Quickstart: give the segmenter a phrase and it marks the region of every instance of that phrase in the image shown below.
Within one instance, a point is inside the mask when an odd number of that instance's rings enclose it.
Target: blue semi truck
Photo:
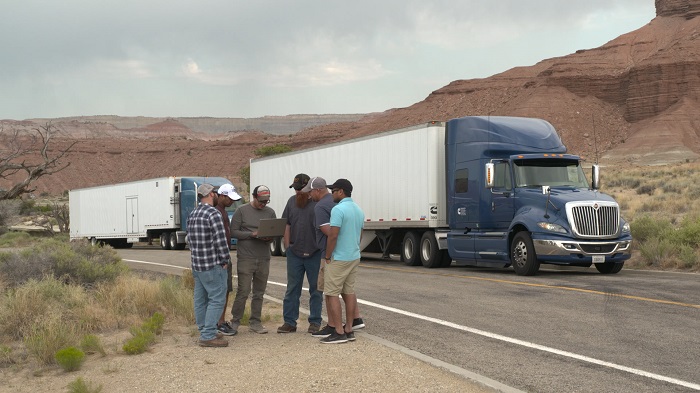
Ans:
[[[105,243],[117,248],[129,248],[136,242],[159,241],[163,250],[180,250],[186,247],[187,216],[198,204],[196,189],[203,183],[209,183],[217,187],[226,183],[232,183],[228,179],[221,177],[207,177],[179,176],[151,179],[72,190],[69,191],[70,239],[88,239],[93,243]],[[231,212],[243,202],[239,201],[227,209]]]
[[[599,167],[593,164],[590,182],[585,176],[580,157],[569,154],[553,126],[545,120],[515,117],[464,117],[442,122],[433,122],[365,137],[251,161],[251,185],[267,184],[273,192],[271,207],[281,212],[289,195],[288,186],[296,173],[324,177],[329,183],[339,178],[348,178],[355,185],[352,197],[365,211],[366,219],[361,247],[366,251],[380,252],[385,258],[397,253],[407,265],[423,265],[430,268],[460,265],[499,267],[511,266],[519,276],[536,274],[541,264],[549,264],[594,267],[604,274],[618,273],[630,255],[632,241],[629,226],[621,216],[619,206],[613,198],[599,191]]]

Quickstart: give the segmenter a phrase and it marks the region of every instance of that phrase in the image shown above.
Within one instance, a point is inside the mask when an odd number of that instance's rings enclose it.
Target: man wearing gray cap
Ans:
[[[226,293],[226,269],[230,269],[230,253],[226,238],[226,233],[221,215],[215,207],[217,200],[217,195],[212,184],[204,183],[198,187],[197,192],[200,203],[189,215],[187,219],[187,235],[191,255],[192,271],[194,282],[194,306],[195,320],[200,334],[199,345],[206,347],[225,347],[229,344],[217,331],[217,322],[223,310]]]

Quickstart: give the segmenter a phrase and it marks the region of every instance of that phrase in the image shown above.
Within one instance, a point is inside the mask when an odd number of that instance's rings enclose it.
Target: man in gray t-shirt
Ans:
[[[270,198],[270,191],[268,187],[261,185],[253,189],[253,201],[236,209],[231,221],[231,236],[237,238],[237,263],[238,285],[232,308],[232,314],[231,327],[236,333],[244,312],[246,303],[252,287],[251,312],[249,327],[253,331],[260,334],[267,333],[267,329],[261,324],[261,315],[263,300],[268,278],[271,255],[269,244],[272,238],[258,238],[257,233],[260,219],[277,218],[274,210],[267,206]]]
[[[287,219],[284,243],[286,247],[287,271],[287,287],[283,302],[283,314],[284,324],[277,329],[277,333],[291,333],[297,331],[297,321],[304,278],[305,274],[309,284],[309,304],[310,314],[308,318],[309,325],[308,332],[315,333],[320,330],[322,319],[322,308],[323,294],[317,290],[318,275],[321,261],[321,254],[315,240],[314,208],[316,204],[307,193],[301,191],[310,179],[308,175],[301,173],[295,177],[290,187],[295,189],[295,195],[290,197],[284,210],[282,217]]]

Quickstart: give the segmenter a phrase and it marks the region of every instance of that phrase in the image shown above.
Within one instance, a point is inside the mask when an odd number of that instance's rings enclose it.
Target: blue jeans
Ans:
[[[225,300],[227,293],[227,274],[222,266],[218,265],[211,269],[204,271],[192,271],[194,280],[194,311],[196,324],[200,333],[200,340],[210,340],[216,338],[217,328],[217,324],[224,308]]]
[[[323,294],[317,290],[318,276],[320,268],[321,256],[320,250],[316,252],[309,257],[303,258],[296,255],[289,249],[286,254],[287,262],[287,287],[283,303],[283,316],[284,322],[292,326],[296,326],[299,313],[300,300],[305,272],[309,286],[309,290],[310,298],[309,302],[310,314],[308,322],[320,325],[322,321],[321,313],[322,309]]]

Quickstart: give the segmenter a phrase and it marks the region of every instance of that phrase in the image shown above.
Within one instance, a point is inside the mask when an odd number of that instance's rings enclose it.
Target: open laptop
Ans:
[[[284,235],[287,219],[285,218],[278,218],[274,219],[262,219],[259,221],[258,232],[257,237],[279,237]]]

